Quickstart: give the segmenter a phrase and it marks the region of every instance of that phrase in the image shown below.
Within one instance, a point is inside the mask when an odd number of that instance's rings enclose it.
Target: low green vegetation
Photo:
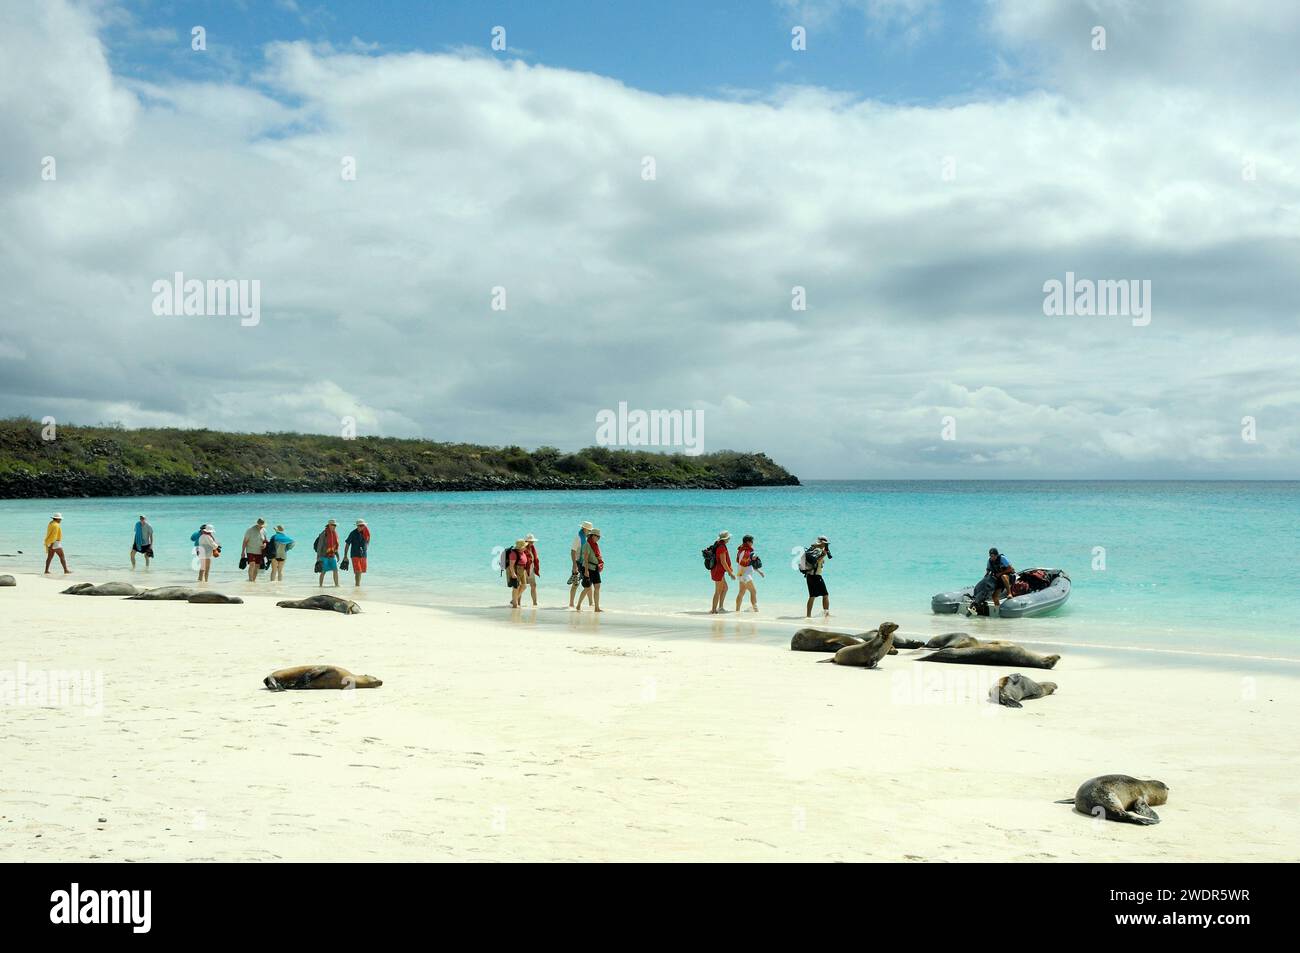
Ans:
[[[45,440],[37,420],[0,419],[0,497],[122,496],[259,492],[303,492],[528,489],[586,489],[656,487],[729,488],[744,486],[796,485],[799,480],[763,454],[723,451],[695,456],[591,447],[570,454],[548,446],[529,451],[517,446],[499,447],[379,437],[344,438],[312,434],[286,433],[249,434],[177,429],[128,429],[110,426],[58,425],[55,440]]]

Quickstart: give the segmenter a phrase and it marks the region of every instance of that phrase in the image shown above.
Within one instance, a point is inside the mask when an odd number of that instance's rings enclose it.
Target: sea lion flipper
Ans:
[[[1139,798],[1131,807],[1129,811],[1129,815],[1127,819],[1135,823],[1144,824],[1152,824],[1159,823],[1159,817],[1144,798]]]
[[[297,682],[299,687],[305,687],[309,686],[311,682],[321,677],[333,669],[329,666],[316,666],[299,676]]]
[[[1004,693],[999,696],[999,704],[1005,707],[1020,709],[1024,707],[1019,701],[1008,696]]]

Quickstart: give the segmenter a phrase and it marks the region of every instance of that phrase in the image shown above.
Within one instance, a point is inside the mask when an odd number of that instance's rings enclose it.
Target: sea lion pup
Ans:
[[[980,643],[978,639],[964,632],[954,632],[935,636],[925,643],[923,647],[933,649],[969,647]]]
[[[144,590],[129,598],[134,600],[157,601],[186,601],[199,591],[193,588],[180,586],[170,586]]]
[[[1151,805],[1164,805],[1167,801],[1169,789],[1163,782],[1156,780],[1139,780],[1129,776],[1117,774],[1096,777],[1084,782],[1078,789],[1073,800],[1064,799],[1055,803],[1073,803],[1078,812],[1095,816],[1100,811],[1107,819],[1145,825],[1157,824],[1160,820]]]
[[[0,575],[0,587],[11,587],[16,586],[16,580],[14,576],[5,574],[7,575]]]
[[[302,609],[308,609],[331,610],[346,614],[356,614],[361,611],[359,605],[354,602],[331,595],[320,594],[299,600],[285,600],[277,602],[278,607]]]
[[[1001,665],[1048,669],[1052,669],[1060,659],[1059,655],[1042,655],[1010,642],[989,642],[961,648],[944,648],[925,656],[920,657],[917,661],[963,664]]]
[[[109,582],[104,584],[96,585],[85,583],[74,585],[62,591],[63,594],[68,594],[90,596],[131,596],[136,594],[140,591],[133,585],[121,582]]]
[[[864,642],[844,647],[837,651],[833,658],[820,660],[820,662],[831,662],[840,665],[869,668],[875,668],[881,660],[889,653],[893,646],[893,634],[898,628],[897,623],[885,622],[871,633],[872,637]]]
[[[899,636],[895,633],[893,644],[895,649],[916,649],[926,647],[926,643],[922,640]]]
[[[991,687],[990,700],[1007,707],[1022,708],[1021,701],[1040,698],[1054,693],[1058,687],[1056,683],[1050,682],[1038,683],[1019,673],[999,678]]]
[[[347,670],[337,666],[317,665],[315,666],[301,666],[275,671],[264,679],[264,685],[272,691],[318,689],[337,689],[376,688],[382,685],[382,680],[368,675],[354,675]]]
[[[187,598],[187,602],[193,604],[243,604],[244,600],[240,597],[231,597],[218,592],[208,591],[200,591],[194,593]]]
[[[802,628],[793,635],[790,647],[792,651],[831,652],[836,652],[841,648],[851,645],[860,644],[865,641],[864,637],[811,628]]]

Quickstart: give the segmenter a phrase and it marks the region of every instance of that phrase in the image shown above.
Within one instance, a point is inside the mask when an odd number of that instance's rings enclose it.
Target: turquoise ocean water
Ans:
[[[1069,604],[1053,617],[1019,621],[1026,632],[1089,631],[1091,640],[1150,647],[1186,645],[1300,657],[1295,601],[1300,560],[1300,483],[1118,482],[835,481],[795,487],[720,491],[674,490],[551,492],[332,494],[0,501],[0,553],[25,555],[0,557],[0,571],[39,569],[44,529],[52,510],[64,513],[65,547],[77,577],[130,578],[127,559],[136,515],[144,511],[154,526],[157,557],[148,584],[191,578],[189,537],[202,522],[213,522],[226,553],[213,571],[213,587],[239,591],[238,550],[243,531],[259,516],[282,523],[299,542],[285,571],[289,588],[313,586],[311,541],[331,516],[345,533],[360,515],[374,533],[364,595],[433,605],[504,606],[508,595],[495,567],[495,549],[530,531],[541,541],[543,605],[567,602],[567,549],[581,520],[589,519],[602,529],[606,565],[604,607],[658,614],[706,611],[712,589],[698,552],[722,530],[754,536],[768,576],[758,584],[765,619],[801,616],[807,594],[791,554],[821,533],[831,538],[834,557],[825,571],[837,619],[869,621],[928,612],[931,593],[976,582],[991,544],[1005,551],[1017,567],[1054,566],[1069,571],[1075,587]],[[1018,622],[1000,619],[1004,632]]]

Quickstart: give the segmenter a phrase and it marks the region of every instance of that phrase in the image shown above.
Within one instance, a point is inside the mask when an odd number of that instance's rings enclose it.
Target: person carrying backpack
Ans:
[[[713,558],[710,572],[714,585],[714,592],[710,614],[716,614],[725,612],[724,603],[728,589],[725,577],[735,578],[731,560],[727,547],[727,543],[730,538],[730,533],[724,530],[719,535],[716,541],[711,546]]]
[[[531,560],[526,540],[522,538],[515,541],[514,546],[507,550],[505,556],[505,569],[511,591],[511,608],[519,608],[529,575]]]
[[[580,611],[584,600],[590,598],[595,612],[601,612],[600,603],[601,579],[604,565],[600,545],[601,531],[597,528],[592,528],[586,531],[585,541],[579,554],[578,565],[582,580],[582,591],[577,600],[576,611]]]
[[[822,600],[823,616],[829,617],[829,599],[828,592],[822,572],[826,560],[832,558],[827,537],[819,536],[816,542],[807,548],[800,558],[800,571],[804,574],[809,595],[806,610],[806,617],[810,618],[814,602],[819,596]]]
[[[751,535],[745,535],[742,540],[742,544],[737,550],[736,559],[740,572],[738,578],[738,592],[736,602],[736,612],[740,612],[744,595],[748,591],[750,596],[752,611],[757,613],[756,590],[754,579],[755,573],[765,578],[762,568],[762,560],[755,554],[753,543],[755,538]]]

